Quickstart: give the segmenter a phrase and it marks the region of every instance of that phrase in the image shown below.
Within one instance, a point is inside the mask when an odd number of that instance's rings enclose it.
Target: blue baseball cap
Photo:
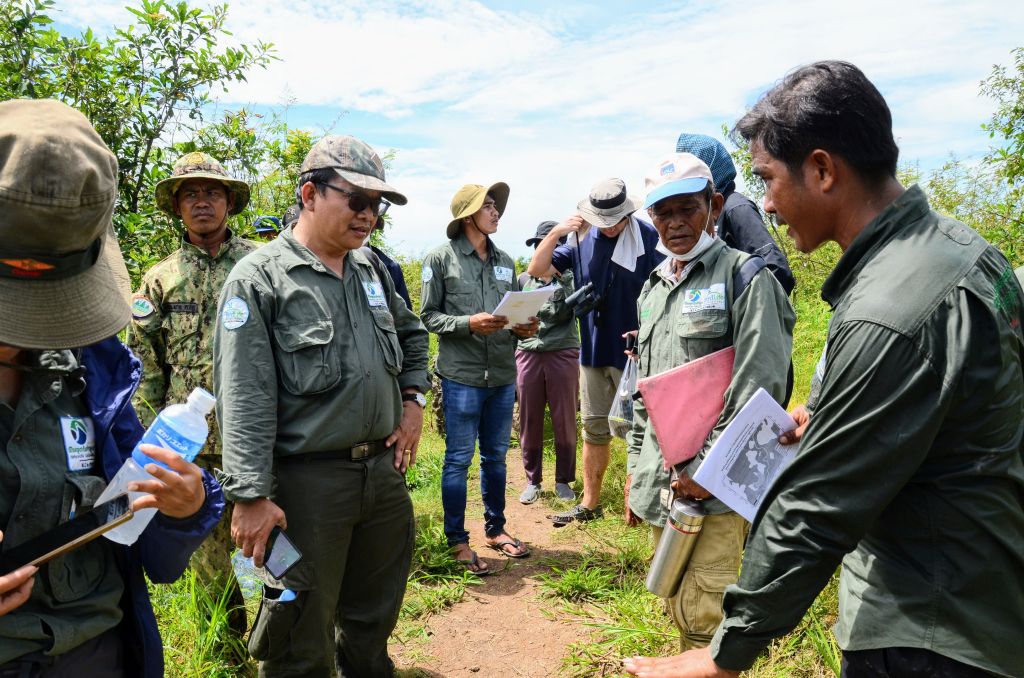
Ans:
[[[734,163],[727,149],[719,140],[704,134],[682,133],[677,139],[676,152],[694,154],[708,165],[711,171],[715,187],[720,193],[728,183],[735,180],[737,173]]]
[[[646,176],[645,183],[647,194],[643,207],[649,208],[661,200],[676,195],[696,193],[702,191],[709,185],[715,186],[710,169],[705,163],[694,155],[689,153],[675,153],[659,163],[653,171]]]
[[[259,216],[254,223],[255,233],[279,232],[280,228],[280,220],[275,216]]]

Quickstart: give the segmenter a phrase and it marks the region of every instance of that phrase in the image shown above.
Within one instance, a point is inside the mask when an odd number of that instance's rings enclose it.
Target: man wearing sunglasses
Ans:
[[[304,558],[279,581],[264,573],[264,598],[249,641],[249,651],[261,662],[260,676],[392,676],[393,668],[386,644],[397,620],[410,565],[414,535],[412,504],[402,476],[415,459],[422,424],[428,348],[427,331],[396,292],[388,272],[362,245],[390,203],[405,205],[406,198],[385,182],[384,167],[372,147],[350,136],[328,136],[314,145],[300,169],[300,210],[296,224],[246,258],[232,272],[222,292],[214,347],[215,385],[224,444],[224,479],[227,497],[235,503],[231,532],[236,544],[262,567],[266,542],[275,524],[284,528]]]
[[[258,246],[256,242],[236,237],[228,226],[228,217],[240,213],[248,203],[251,189],[247,183],[230,177],[219,161],[204,153],[191,151],[177,160],[170,176],[157,184],[154,197],[158,208],[181,225],[178,249],[147,271],[131,302],[132,316],[127,342],[143,364],[143,377],[132,403],[144,425],[150,425],[158,412],[168,405],[183,403],[196,386],[212,391],[212,345],[219,292],[235,264]],[[247,630],[244,600],[231,571],[230,513],[227,509],[221,522],[192,558],[192,568],[215,597],[228,586],[228,621],[232,637],[225,636],[221,647],[228,656],[235,654]],[[221,447],[213,415],[209,420],[211,436],[194,463],[212,473],[222,467]]]

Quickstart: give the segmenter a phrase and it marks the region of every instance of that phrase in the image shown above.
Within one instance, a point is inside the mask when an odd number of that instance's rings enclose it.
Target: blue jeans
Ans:
[[[468,542],[469,535],[465,528],[466,490],[468,471],[478,439],[480,446],[480,477],[485,523],[485,533],[490,538],[503,533],[505,522],[506,455],[510,441],[512,414],[515,395],[515,384],[493,387],[472,387],[442,377],[442,393],[446,431],[446,450],[441,482],[444,526],[449,546]]]

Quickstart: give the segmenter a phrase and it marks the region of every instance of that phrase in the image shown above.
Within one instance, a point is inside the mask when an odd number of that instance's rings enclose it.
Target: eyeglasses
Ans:
[[[369,207],[374,215],[379,217],[385,215],[388,209],[392,205],[388,201],[382,198],[376,200],[362,193],[352,192],[327,183],[320,183],[319,185],[333,190],[348,196],[348,206],[354,212],[359,213]]]

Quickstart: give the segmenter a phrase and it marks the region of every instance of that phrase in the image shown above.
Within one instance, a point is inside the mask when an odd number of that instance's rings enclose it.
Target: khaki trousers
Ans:
[[[706,516],[698,540],[682,578],[678,592],[665,603],[676,626],[681,630],[680,649],[684,651],[708,646],[723,617],[722,601],[725,588],[737,581],[745,542],[750,526],[737,512]],[[652,526],[652,534],[656,547],[660,540],[663,526]]]

